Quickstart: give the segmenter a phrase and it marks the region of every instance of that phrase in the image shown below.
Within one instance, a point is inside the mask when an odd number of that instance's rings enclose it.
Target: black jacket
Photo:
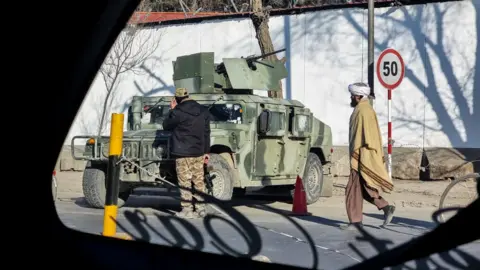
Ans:
[[[210,152],[210,114],[208,109],[193,100],[188,99],[180,103],[172,111],[171,109],[168,116],[163,122],[163,129],[172,132],[172,141],[171,155],[178,157],[198,157]]]

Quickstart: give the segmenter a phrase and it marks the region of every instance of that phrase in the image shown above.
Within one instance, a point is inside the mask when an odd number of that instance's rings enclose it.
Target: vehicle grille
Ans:
[[[139,151],[139,143],[137,142],[124,142],[123,145],[123,156],[127,157],[128,158],[134,158],[138,157]],[[110,143],[106,142],[102,144],[102,153],[103,157],[108,158],[109,154],[109,144]]]
[[[154,142],[150,141],[136,142],[124,142],[123,147],[123,155],[127,158],[133,158],[131,159],[139,158],[145,160],[160,160],[165,159],[169,157],[169,147],[168,140],[157,140]],[[107,159],[109,155],[109,143],[107,142],[102,144],[102,155]]]
[[[138,157],[139,153],[139,143],[137,142],[128,142],[123,144],[123,155],[128,158],[134,158]]]

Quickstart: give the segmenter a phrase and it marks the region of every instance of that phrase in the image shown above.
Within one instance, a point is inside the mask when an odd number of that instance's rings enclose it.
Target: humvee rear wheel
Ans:
[[[306,195],[306,201],[308,205],[315,203],[321,196],[322,189],[323,185],[323,166],[320,159],[317,155],[313,153],[309,153],[307,160],[303,177],[302,181]],[[293,188],[292,193],[292,198],[295,191]]]
[[[99,164],[92,164],[88,163],[86,167],[83,174],[83,191],[85,199],[88,205],[94,208],[104,208],[105,203],[106,191],[106,166]],[[120,192],[118,198],[118,202],[117,206],[122,207],[130,195],[131,190],[126,184],[122,183],[120,185]]]
[[[216,199],[223,200],[231,200],[233,193],[233,181],[234,177],[233,170],[230,166],[227,160],[218,154],[211,154],[208,162],[208,166],[210,169],[210,175],[214,177],[212,181],[213,183],[213,195]]]

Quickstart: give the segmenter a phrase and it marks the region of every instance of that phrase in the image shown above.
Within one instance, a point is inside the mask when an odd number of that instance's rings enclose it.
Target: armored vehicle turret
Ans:
[[[234,189],[244,192],[247,188],[252,189],[277,190],[282,188],[293,190],[297,175],[303,179],[308,204],[314,203],[322,196],[331,196],[333,185],[330,175],[332,136],[330,127],[313,116],[310,110],[299,101],[279,99],[255,95],[253,90],[264,91],[281,91],[281,82],[288,74],[284,64],[278,60],[266,60],[267,55],[238,58],[225,58],[219,63],[214,63],[214,52],[202,52],[194,54],[179,56],[173,63],[173,80],[175,88],[184,87],[189,91],[190,97],[209,109],[211,116],[210,174],[213,178],[213,195],[220,200],[231,200]],[[122,162],[120,193],[119,197],[125,201],[132,189],[139,186],[160,186],[164,183],[154,176],[159,175],[172,182],[176,181],[175,164],[170,154],[170,134],[162,129],[162,121],[168,114],[171,96],[144,97],[134,96],[128,111],[127,129],[124,133],[124,157],[138,165],[136,167],[129,162]],[[88,160],[83,179],[85,199],[93,207],[103,208],[105,193],[104,183],[108,150],[108,137],[76,136],[72,141],[72,147],[75,139],[88,138],[84,153],[80,156],[73,153],[74,158]]]

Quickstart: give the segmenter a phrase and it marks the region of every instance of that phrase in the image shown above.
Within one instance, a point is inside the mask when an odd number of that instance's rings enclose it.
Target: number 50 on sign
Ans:
[[[401,83],[404,77],[405,69],[403,58],[401,57],[400,53],[393,49],[390,48],[383,51],[380,55],[378,59],[377,64],[376,71],[379,82],[387,89],[392,90],[398,87]]]

